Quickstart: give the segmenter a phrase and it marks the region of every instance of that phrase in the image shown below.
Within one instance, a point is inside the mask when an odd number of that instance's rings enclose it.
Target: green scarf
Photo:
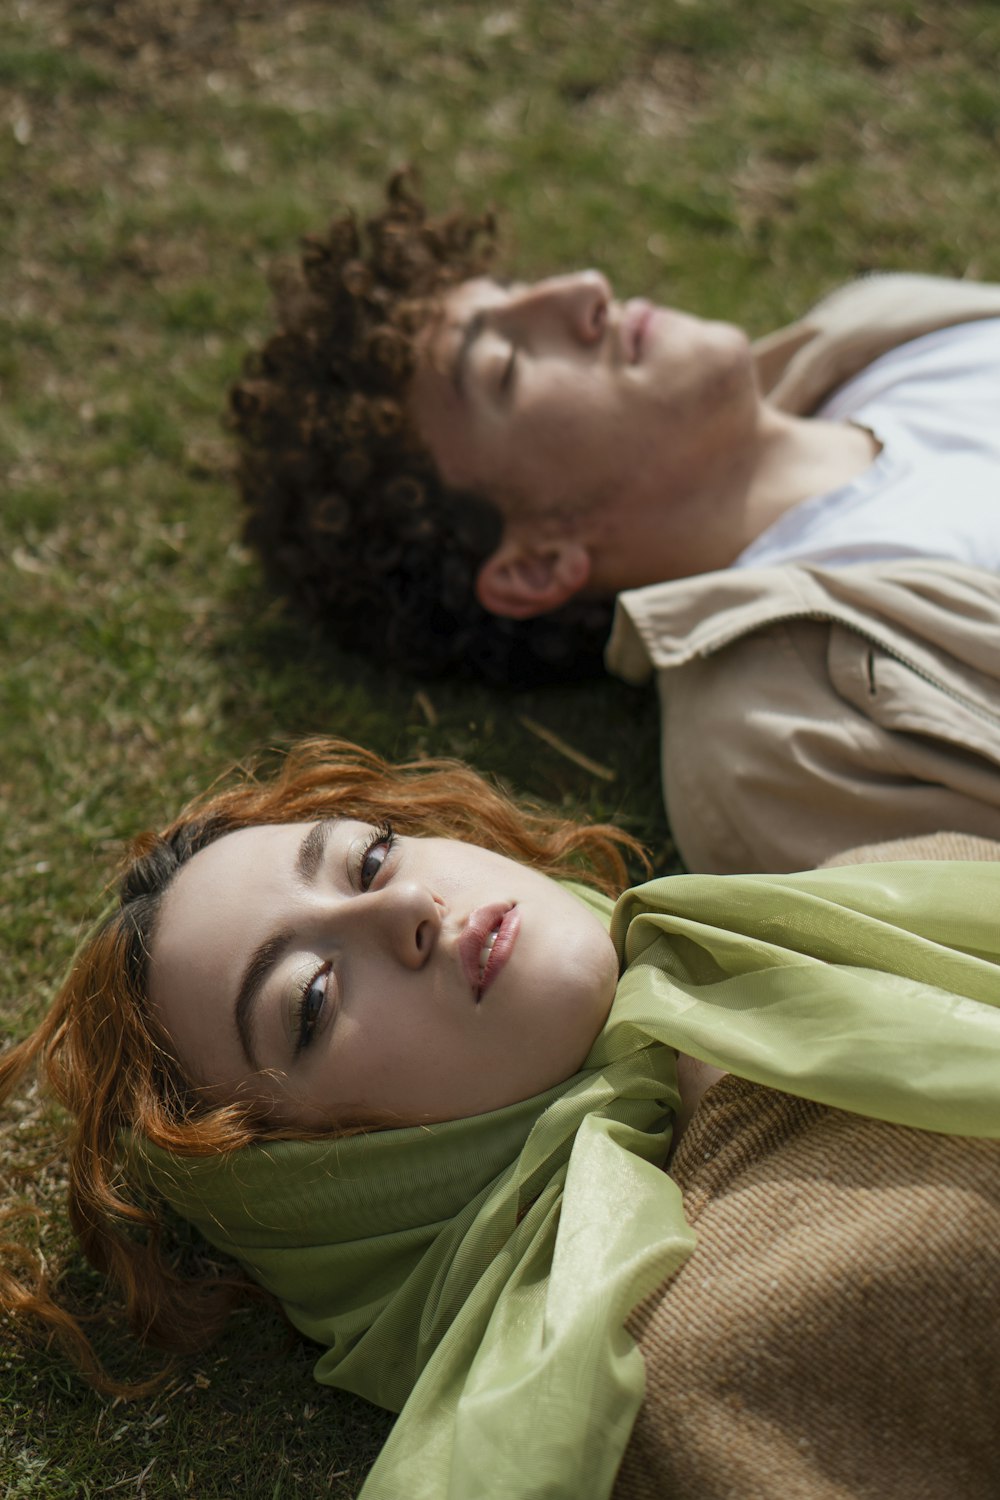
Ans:
[[[608,1496],[643,1393],[642,1359],[623,1326],[632,1307],[680,1266],[695,1244],[675,1185],[663,1170],[677,1097],[674,1048],[772,1087],[881,1119],[958,1135],[1000,1136],[1000,969],[1000,864],[857,866],[793,876],[678,876],[628,891],[615,907],[611,930],[625,967],[610,1016],[579,1074],[544,1096],[468,1120],[321,1142],[266,1143],[223,1157],[195,1160],[136,1145],[132,1164],[168,1202],[279,1297],[294,1325],[325,1346],[315,1376],[396,1410],[405,1407],[363,1490],[364,1500],[602,1500]],[[580,889],[580,896],[605,915],[611,904]]]

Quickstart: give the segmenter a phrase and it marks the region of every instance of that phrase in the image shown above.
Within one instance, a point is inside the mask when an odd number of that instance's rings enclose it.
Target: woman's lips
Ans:
[[[476,909],[468,918],[458,943],[459,954],[465,972],[476,999],[480,999],[504,966],[514,946],[520,926],[520,915],[517,906],[495,905]]]

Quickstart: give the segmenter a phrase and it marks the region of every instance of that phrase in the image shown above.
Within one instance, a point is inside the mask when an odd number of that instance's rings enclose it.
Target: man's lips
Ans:
[[[520,914],[516,905],[498,904],[475,909],[468,918],[458,942],[458,951],[466,976],[477,1000],[483,995],[505,964],[514,946],[520,927]]]
[[[648,327],[655,309],[652,303],[643,298],[636,298],[629,301],[625,306],[623,321],[625,352],[628,362],[634,364],[641,360]]]

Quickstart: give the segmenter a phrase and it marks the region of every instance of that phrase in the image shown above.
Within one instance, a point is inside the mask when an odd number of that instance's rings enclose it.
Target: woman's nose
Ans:
[[[554,317],[572,332],[574,337],[587,344],[596,342],[603,336],[613,292],[606,277],[597,270],[590,269],[541,280],[512,297],[508,307],[529,318]]]
[[[373,938],[406,967],[418,970],[428,961],[436,946],[441,930],[444,912],[439,901],[422,882],[395,878],[379,891],[369,893],[361,899],[366,902]]]

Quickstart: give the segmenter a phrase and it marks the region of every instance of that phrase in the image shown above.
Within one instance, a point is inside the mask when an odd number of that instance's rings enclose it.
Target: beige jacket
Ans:
[[[1000,839],[1000,577],[955,563],[909,560],[834,568],[804,566],[727,570],[628,591],[620,595],[607,656],[609,669],[633,683],[656,674],[661,703],[664,794],[674,836],[687,867],[701,871],[790,870],[814,866],[846,846],[951,829]],[[873,277],[835,292],[801,321],[755,345],[762,387],[781,408],[807,414],[833,389],[888,349],[936,328],[1000,314],[1000,287],[903,275]]]

